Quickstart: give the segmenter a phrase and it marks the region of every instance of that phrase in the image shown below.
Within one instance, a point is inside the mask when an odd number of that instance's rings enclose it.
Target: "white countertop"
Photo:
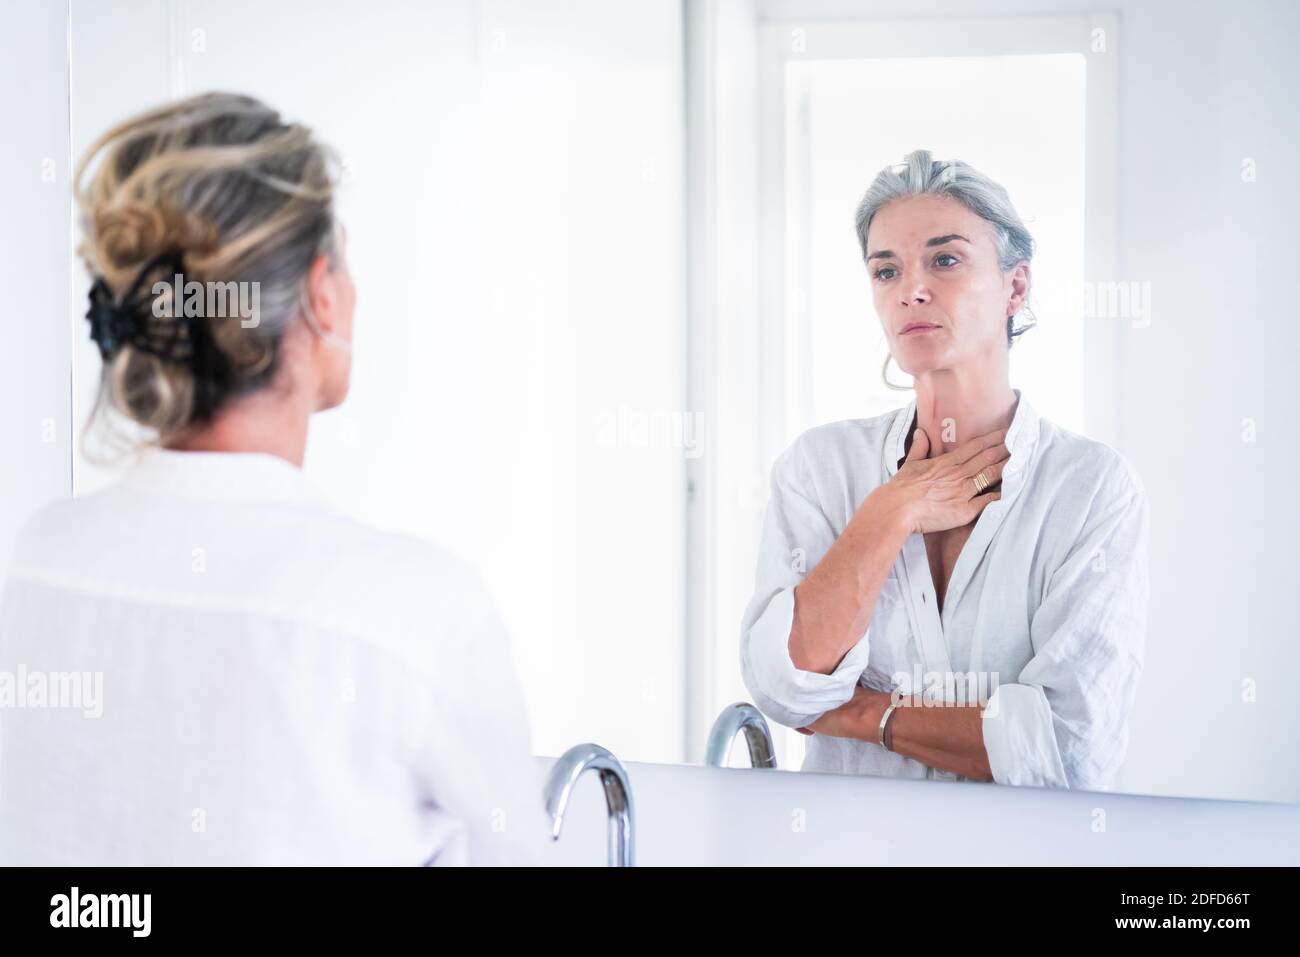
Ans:
[[[638,866],[705,865],[1300,865],[1300,805],[1225,801],[1009,787],[965,782],[944,782],[624,762],[633,787]],[[606,859],[606,812],[597,773],[588,771],[575,789],[556,851],[555,864],[603,865]],[[544,777],[555,758],[537,757]]]

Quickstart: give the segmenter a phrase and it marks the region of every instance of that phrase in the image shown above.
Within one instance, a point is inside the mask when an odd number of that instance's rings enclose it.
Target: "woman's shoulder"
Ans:
[[[55,500],[35,510],[22,525],[8,560],[7,577],[79,588],[106,588],[120,594],[174,590],[180,600],[234,602],[245,608],[291,617],[395,651],[419,667],[429,667],[452,646],[471,643],[487,629],[496,629],[495,605],[477,566],[448,547],[411,534],[378,528],[340,511],[319,506],[257,507],[208,514],[201,506],[142,498],[112,486],[86,495]],[[205,550],[208,575],[178,574],[191,568],[191,544]]]
[[[477,566],[448,547],[416,535],[376,528],[341,513],[330,517],[332,542],[329,577],[343,586],[350,601],[358,598],[365,614],[373,614],[377,606],[394,609],[407,618],[419,622],[440,621],[445,622],[478,619],[487,614],[484,604],[490,604],[482,576]]]
[[[52,499],[40,505],[27,514],[19,524],[8,557],[8,571],[43,567],[59,556],[83,553],[85,541],[101,533],[99,525],[101,516],[112,515],[102,507],[103,492],[97,492],[82,496],[66,496]]]
[[[345,630],[387,649],[428,677],[446,673],[454,663],[509,647],[509,638],[491,589],[479,567],[447,546],[413,535],[376,529],[357,522],[351,526],[351,542],[317,585],[315,598]]]
[[[1145,499],[1146,491],[1140,474],[1127,457],[1109,444],[1074,431],[1044,418],[1039,418],[1040,434],[1037,454],[1041,456],[1040,468],[1047,474],[1072,487],[1095,490],[1096,496],[1106,500]]]
[[[283,568],[299,562],[319,569],[325,565],[351,565],[359,569],[378,568],[387,579],[405,572],[425,580],[429,576],[462,580],[470,566],[449,550],[412,535],[377,528],[332,507],[297,503],[287,506],[253,503],[246,509],[222,510],[219,503],[176,500],[135,494],[120,482],[85,494],[56,498],[34,509],[19,526],[11,555],[19,562],[64,558],[93,544],[117,544],[135,556],[149,556],[154,538],[220,530],[223,546],[266,560],[277,551],[284,556]]]

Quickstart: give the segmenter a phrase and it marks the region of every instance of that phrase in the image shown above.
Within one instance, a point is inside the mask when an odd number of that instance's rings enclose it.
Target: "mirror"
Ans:
[[[942,426],[948,408],[971,409],[934,458],[1015,412],[1021,479],[1001,478],[1006,500],[948,537],[894,529],[880,508],[841,569],[874,567],[872,611],[835,611],[834,588],[800,590],[812,617],[803,704],[842,699],[847,686],[886,692],[935,667],[987,677],[981,706],[1007,685],[1002,770],[1020,784],[1265,801],[1300,801],[1299,703],[1282,685],[1300,666],[1286,570],[1298,523],[1284,362],[1297,344],[1281,271],[1270,266],[1298,203],[1284,169],[1296,131],[1296,70],[1284,34],[1272,26],[1290,7],[1227,23],[1203,3],[1171,13],[1126,1],[1104,16],[1044,2],[1035,17],[1013,17],[1003,2],[968,4],[960,18],[901,19],[881,3],[460,0],[454,3],[167,0],[111,4],[71,0],[71,155],[113,124],[166,100],[213,89],[249,93],[313,128],[343,159],[339,204],[358,292],[351,395],[312,421],[305,471],[338,506],[365,522],[435,541],[479,567],[509,630],[538,754],[557,755],[580,740],[601,743],[624,761],[702,763],[713,722],[736,701],[765,711],[779,769],[956,778],[864,739],[798,731],[742,664],[742,629],[794,612],[794,587],[811,577],[911,436],[911,403],[924,393],[917,424]],[[896,294],[867,272],[853,219],[875,176],[921,148],[1001,185],[1034,245],[1002,390],[960,391],[953,383],[988,383],[960,318],[997,323],[998,295],[974,279],[997,234],[960,204],[872,222],[891,237]],[[72,260],[73,421],[79,429],[92,405],[101,363],[83,322],[89,278]],[[942,277],[918,230],[963,214],[980,235],[944,246],[968,278]],[[75,495],[101,488],[116,476],[70,449]],[[977,709],[944,730],[967,759],[984,727]],[[1138,581],[1136,502],[1132,476],[1144,491],[1148,580]],[[904,341],[899,322],[916,305],[943,333]],[[737,734],[724,760],[748,766],[747,739]]]

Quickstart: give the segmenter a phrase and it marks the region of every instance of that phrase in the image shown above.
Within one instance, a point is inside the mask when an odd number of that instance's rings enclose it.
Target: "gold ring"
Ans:
[[[987,480],[984,476],[982,470],[973,477],[977,489],[977,493],[982,493],[987,488],[989,484]]]

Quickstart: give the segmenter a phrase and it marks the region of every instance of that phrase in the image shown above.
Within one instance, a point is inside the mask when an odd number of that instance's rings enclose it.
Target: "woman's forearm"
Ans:
[[[915,759],[931,767],[960,774],[968,778],[991,781],[993,777],[983,739],[981,706],[920,705],[915,698],[906,698],[894,712],[890,722],[892,751]],[[871,691],[858,687],[851,701],[821,716],[809,729],[815,733],[838,737],[848,737],[878,743],[880,722],[892,699],[890,693]]]
[[[788,647],[792,663],[800,669],[829,675],[866,631],[882,586],[911,530],[906,515],[881,486],[867,497],[826,555],[794,590],[794,613]]]
[[[920,761],[928,766],[980,780],[992,780],[992,773],[983,739],[982,724],[982,705],[943,706],[902,705],[895,710],[890,722],[892,751]]]

